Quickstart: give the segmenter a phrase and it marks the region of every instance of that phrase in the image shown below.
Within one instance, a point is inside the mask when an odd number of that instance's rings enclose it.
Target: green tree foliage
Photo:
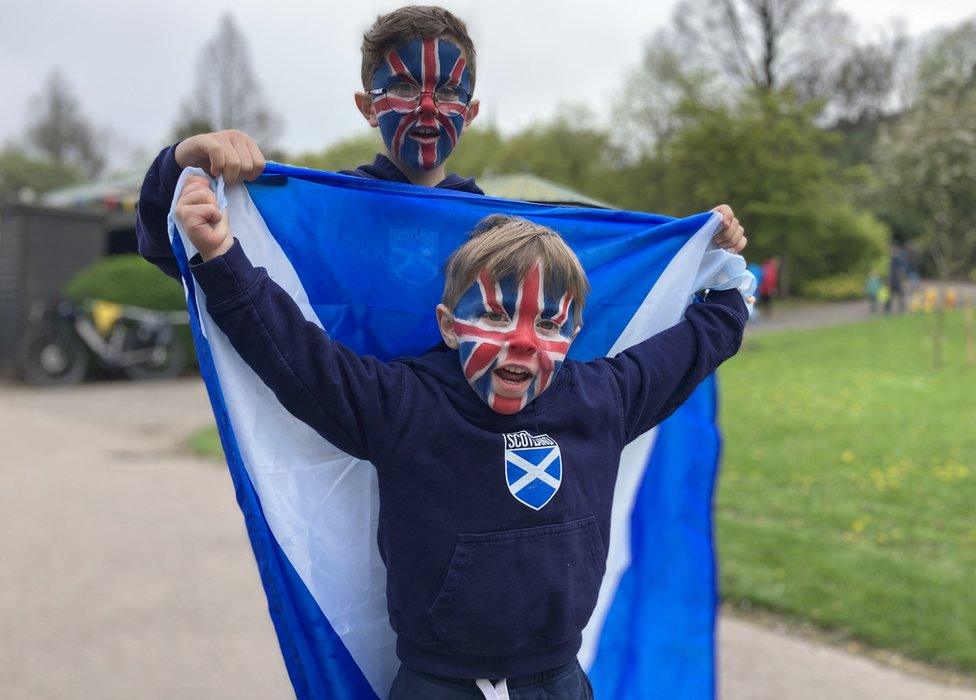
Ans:
[[[951,31],[934,44],[920,62],[917,75],[917,100],[899,123],[887,131],[879,144],[878,158],[883,182],[881,197],[887,204],[887,216],[906,225],[902,233],[916,239],[935,273],[940,277],[973,276],[976,269],[976,22],[970,21]]]
[[[83,180],[84,174],[74,167],[43,158],[34,157],[11,144],[0,149],[0,200],[17,198],[25,189],[35,194],[40,194],[56,188],[77,183]]]
[[[688,214],[724,202],[732,203],[751,236],[749,257],[760,259],[776,254],[783,258],[782,284],[785,291],[799,290],[810,280],[844,273],[863,274],[883,253],[887,236],[886,228],[870,215],[856,210],[845,196],[845,172],[824,154],[832,138],[814,123],[816,106],[804,104],[787,94],[753,92],[744,97],[735,110],[703,105],[684,106],[693,116],[688,125],[676,133],[667,146],[664,200],[673,214]]]
[[[377,152],[382,152],[382,143],[377,134],[370,132],[336,142],[320,152],[307,152],[291,158],[290,162],[301,166],[323,170],[334,171],[353,169],[362,164],[372,162]]]

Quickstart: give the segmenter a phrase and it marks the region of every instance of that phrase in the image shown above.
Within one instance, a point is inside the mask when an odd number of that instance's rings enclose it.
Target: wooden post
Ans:
[[[964,314],[965,340],[966,346],[966,361],[969,366],[976,364],[976,312],[972,306],[967,305]]]

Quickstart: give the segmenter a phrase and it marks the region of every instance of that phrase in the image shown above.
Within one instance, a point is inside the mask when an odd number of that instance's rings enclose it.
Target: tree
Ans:
[[[976,264],[976,22],[971,21],[942,36],[924,55],[918,67],[916,82],[917,99],[900,122],[888,130],[879,143],[878,156],[890,217],[915,223],[914,234],[938,277],[945,278],[973,274]]]
[[[56,188],[78,183],[84,179],[84,173],[72,166],[39,157],[34,157],[13,145],[8,145],[0,149],[0,200],[20,198],[25,192],[40,194]]]
[[[94,177],[101,173],[106,163],[102,137],[82,114],[77,100],[66,80],[60,72],[54,71],[49,76],[41,92],[32,98],[30,103],[31,123],[26,132],[26,140],[31,150],[40,158],[63,166],[68,169],[80,170],[87,176]]]
[[[833,9],[833,0],[683,0],[674,11],[674,22],[682,43],[683,55],[724,76],[733,85],[768,92],[789,88],[802,99],[821,98],[829,93],[839,60],[849,44],[850,19]]]
[[[857,211],[846,198],[845,172],[824,154],[833,137],[815,124],[816,108],[786,94],[754,92],[744,96],[733,110],[724,106],[698,105],[685,126],[669,142],[664,165],[666,189],[663,198],[672,213],[683,215],[703,210],[721,201],[732,203],[742,223],[755,234],[750,237],[749,257],[759,259],[776,254],[784,260],[781,286],[785,293],[801,291],[807,282],[825,277],[862,274],[883,255],[888,230],[867,213]]]
[[[703,103],[716,86],[714,72],[698,67],[689,66],[669,33],[660,30],[647,41],[641,64],[630,72],[616,101],[615,114],[619,120],[620,146],[624,153],[632,157],[660,156],[660,151],[682,122],[682,105]]]
[[[281,131],[281,118],[267,106],[252,68],[249,50],[245,39],[230,14],[222,16],[216,35],[203,46],[197,59],[196,82],[192,93],[183,103],[182,110],[173,131],[176,136],[183,137],[201,132],[235,128],[250,134],[263,149],[271,149]]]

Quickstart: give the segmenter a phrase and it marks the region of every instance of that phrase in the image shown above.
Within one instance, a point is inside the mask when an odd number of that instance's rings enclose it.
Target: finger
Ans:
[[[210,162],[210,175],[215,178],[222,174],[226,165],[226,158],[223,146],[217,139],[213,139],[213,141],[207,145],[207,152]]]
[[[178,207],[178,217],[185,222],[199,221],[213,224],[220,221],[222,215],[219,208],[214,204],[193,204]]]
[[[240,158],[232,143],[228,141],[221,150],[224,156],[224,163],[223,174],[225,182],[232,184],[239,182],[240,171],[241,165]]]
[[[734,238],[741,227],[740,227],[737,219],[733,218],[725,230],[716,235],[714,239],[718,245],[724,245]]]
[[[178,200],[178,204],[186,201],[187,198],[194,197],[198,192],[205,191],[209,191],[209,187],[201,184],[197,182],[186,185],[181,192]]]
[[[734,217],[733,210],[728,204],[722,204],[715,207],[712,211],[720,213],[722,216],[724,224],[727,226],[729,225]]]
[[[253,180],[260,176],[264,169],[266,164],[266,160],[256,143],[250,137],[245,141],[252,158],[252,172],[245,179]]]
[[[249,175],[253,167],[252,157],[245,141],[241,139],[234,139],[231,143],[240,162],[240,166],[238,174],[238,179],[231,184],[241,181]]]
[[[747,245],[748,240],[744,235],[737,244],[733,252],[736,253],[740,253],[744,250]]]
[[[188,205],[201,204],[212,204],[216,205],[216,195],[208,188],[197,188],[191,191],[184,190],[184,192],[180,199],[181,202]]]

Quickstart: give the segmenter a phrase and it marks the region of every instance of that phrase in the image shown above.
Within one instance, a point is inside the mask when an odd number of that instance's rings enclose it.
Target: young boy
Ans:
[[[380,130],[387,153],[347,174],[358,176],[484,194],[473,180],[446,173],[445,163],[462,135],[478,114],[480,102],[472,97],[476,75],[476,52],[463,22],[440,7],[414,6],[401,8],[378,18],[363,38],[361,74],[364,90],[353,95],[358,109],[370,125]],[[185,167],[197,166],[230,184],[258,178],[266,162],[258,146],[247,134],[231,129],[192,137],[160,152],[147,173],[140,196],[136,230],[140,253],[169,275],[180,278],[167,233],[167,218],[179,176]],[[715,208],[723,214],[725,228],[714,237],[717,244],[736,253],[746,246],[744,231],[727,204]]]
[[[555,232],[524,220],[498,215],[486,218],[447,262],[445,290],[435,313],[443,342],[420,357],[383,362],[354,354],[305,318],[291,297],[251,263],[233,237],[226,217],[215,216],[216,200],[205,177],[189,178],[174,212],[200,256],[192,261],[192,273],[206,295],[208,312],[240,354],[289,411],[342,450],[376,465],[380,505],[378,544],[387,569],[388,610],[402,664],[389,696],[396,699],[493,697],[589,698],[593,692],[576,659],[583,630],[594,608],[605,569],[615,479],[622,448],[675,410],[704,378],[738,349],[748,312],[739,291],[711,292],[705,302],[690,306],[683,322],[615,356],[584,363],[564,359],[580,328],[589,284],[576,256]],[[516,480],[503,478],[502,465],[518,471]]]

